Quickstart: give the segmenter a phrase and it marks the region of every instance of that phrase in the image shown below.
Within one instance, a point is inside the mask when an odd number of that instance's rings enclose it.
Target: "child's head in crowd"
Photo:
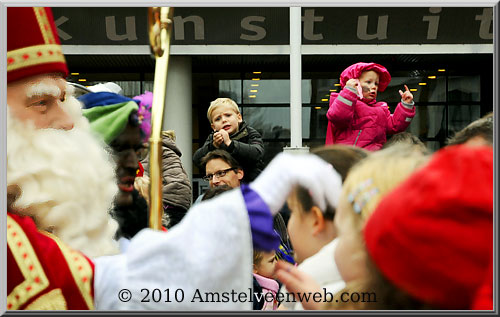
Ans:
[[[254,250],[253,253],[253,273],[263,276],[268,278],[275,279],[275,275],[274,274],[275,268],[277,261],[276,251],[270,251],[270,252]]]
[[[287,203],[291,213],[288,223],[288,230],[294,251],[296,261],[300,264],[306,259],[317,253],[321,248],[337,237],[337,233],[334,226],[333,220],[336,212],[332,207],[322,210],[314,204],[312,199],[307,189],[299,186],[297,186],[288,198]],[[361,159],[366,156],[368,152],[362,149],[344,145],[332,145],[319,148],[311,152],[331,164],[344,180],[351,166]]]
[[[361,234],[365,223],[372,213],[382,197],[406,178],[417,168],[427,161],[427,157],[419,149],[409,145],[399,144],[371,154],[351,169],[344,182],[337,212],[334,222],[338,237],[338,243],[334,256],[339,271],[346,284],[345,292],[354,292],[359,290],[358,283],[373,277]],[[349,309],[353,303],[343,303],[339,300],[331,303],[333,309]],[[416,200],[423,197],[415,197]]]
[[[230,135],[231,135],[239,131],[239,125],[242,121],[242,117],[238,106],[232,99],[228,98],[217,98],[216,100],[212,101],[207,111],[207,117],[210,123],[213,130],[218,131],[222,129],[226,131]]]
[[[416,171],[382,199],[364,226],[363,239],[370,264],[373,269],[371,277],[364,280],[364,289],[376,293],[378,302],[371,307],[378,309],[413,309],[417,308],[450,309],[493,309],[493,184],[493,152],[490,146],[453,146],[442,149],[434,154],[426,165]]]
[[[447,140],[447,145],[456,145],[460,144],[475,145],[486,145],[493,146],[493,131],[494,129],[493,114],[492,112],[474,121],[461,130],[457,132],[454,136]]]
[[[411,145],[421,149],[422,152],[426,154],[430,154],[430,152],[427,148],[425,144],[419,139],[419,137],[409,132],[404,131],[396,134],[392,135],[388,140],[382,147],[382,149],[390,147],[400,143]]]

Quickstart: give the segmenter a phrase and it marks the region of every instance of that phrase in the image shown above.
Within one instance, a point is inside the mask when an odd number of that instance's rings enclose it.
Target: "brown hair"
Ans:
[[[217,149],[207,153],[201,160],[201,165],[205,168],[206,164],[210,161],[216,159],[221,159],[225,162],[232,168],[242,169],[241,166],[238,161],[231,156],[227,151],[221,149]]]
[[[336,171],[340,174],[343,183],[350,168],[356,164],[359,161],[367,156],[369,152],[358,147],[337,144],[333,145],[318,147],[311,151],[311,153],[316,155],[332,165]],[[305,212],[309,211],[314,206],[312,198],[307,189],[299,185],[294,192],[298,201]],[[328,206],[327,209],[322,211],[325,218],[332,221],[335,214],[334,208]]]
[[[260,264],[263,258],[263,252],[261,251],[253,250],[253,264],[256,265]]]
[[[403,132],[399,133],[392,135],[392,136],[382,147],[382,149],[398,144],[403,143],[415,146],[419,149],[425,154],[429,154],[429,151],[425,145],[420,139],[419,137],[409,132]]]
[[[209,188],[204,194],[201,200],[202,201],[204,201],[212,198],[223,193],[232,189],[234,189],[228,185],[224,184],[223,185],[212,187],[214,188]]]
[[[474,121],[461,130],[457,132],[454,136],[447,140],[447,145],[452,145],[463,144],[475,137],[482,137],[489,145],[493,145],[493,113],[488,113],[488,114],[479,119]]]

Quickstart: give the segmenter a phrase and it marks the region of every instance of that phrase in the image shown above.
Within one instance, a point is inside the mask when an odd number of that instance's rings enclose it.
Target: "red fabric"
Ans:
[[[493,259],[491,259],[487,275],[483,283],[479,289],[472,305],[472,309],[477,310],[493,310]]]
[[[144,168],[141,162],[139,160],[138,165],[138,170],[136,172],[136,177],[143,177],[144,173]]]
[[[387,134],[393,134],[405,131],[410,124],[412,119],[415,115],[415,106],[411,110],[406,108],[399,102],[393,114],[390,113],[387,103],[374,100],[368,103],[358,98],[357,94],[348,89],[344,89],[339,93],[332,93],[330,97],[329,106],[327,113],[327,118],[330,124],[336,127],[331,131],[333,143],[340,144],[344,144],[364,148],[372,151],[380,149],[387,140]],[[351,106],[338,98],[340,96],[351,102]],[[327,127],[327,137],[329,132]]]
[[[90,293],[93,306],[93,279],[94,265],[89,259],[78,252],[81,257],[76,258],[74,253],[71,253],[71,257],[66,257],[59,246],[53,238],[38,231],[35,224],[31,218],[21,216],[8,212],[8,217],[16,222],[22,230],[13,230],[7,236],[7,240],[13,241],[17,237],[23,236],[28,238],[30,247],[33,249],[45,275],[49,281],[49,285],[39,292],[34,292],[27,301],[14,309],[24,309],[29,305],[42,296],[56,289],[61,290],[69,310],[85,310],[89,309],[77,285],[68,265],[69,262],[78,263],[83,260],[87,262],[91,268],[90,276],[83,273],[76,275],[80,280],[90,281]],[[26,278],[22,273],[21,268],[29,268],[34,261],[29,255],[18,262],[14,256],[15,253],[20,254],[16,244],[20,242],[25,243],[23,239],[16,240],[13,250],[8,242],[7,263],[7,291],[8,295],[22,283],[25,282],[25,286],[29,287],[36,283],[36,278]],[[7,305],[7,309],[13,309],[12,304],[8,298]],[[8,226],[8,232],[13,229]],[[78,268],[78,264],[74,267]]]
[[[360,77],[363,72],[371,70],[377,72],[379,75],[379,84],[378,91],[382,92],[386,89],[389,84],[391,80],[391,76],[387,69],[383,66],[379,64],[373,63],[369,63],[359,62],[348,67],[341,73],[340,78],[340,82],[342,89],[349,79],[356,79]]]
[[[13,70],[8,70],[7,78],[9,82],[40,74],[51,73],[61,73],[65,78],[68,74],[68,69],[60,48],[60,43],[53,17],[52,12],[50,8],[38,9],[48,22],[46,33],[51,35],[44,38],[41,28],[43,28],[37,19],[33,7],[7,7],[7,48],[8,54],[7,63],[8,67],[15,62],[19,62],[23,57],[9,55],[15,50],[37,46],[57,45],[58,50],[50,50],[54,56],[58,55],[61,61],[46,61],[49,51],[39,50],[27,53],[26,58],[34,61],[29,65]]]
[[[328,122],[327,127],[327,132],[326,136],[325,145],[330,145],[335,143],[334,132],[334,127],[332,123],[330,122]]]
[[[493,252],[493,152],[491,147],[473,147],[460,145],[445,148],[435,153],[430,162],[424,167],[414,173],[397,188],[384,197],[365,225],[364,234],[367,251],[378,268],[393,284],[420,300],[441,309],[471,309],[480,288],[486,279]]]

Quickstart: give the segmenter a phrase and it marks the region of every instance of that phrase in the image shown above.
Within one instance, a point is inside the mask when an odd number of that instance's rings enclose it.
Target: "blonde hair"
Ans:
[[[406,144],[395,144],[390,147],[370,154],[350,169],[343,186],[341,197],[349,202],[348,207],[348,217],[350,217],[350,223],[358,233],[357,240],[364,251],[365,249],[361,233],[366,221],[376,208],[381,199],[427,161],[429,157],[417,147]],[[377,298],[377,303],[346,303],[341,300],[336,300],[341,294],[358,292],[362,291],[371,292],[380,290],[387,286],[387,282],[371,262],[365,250],[364,252],[358,255],[364,257],[366,261],[369,280],[355,280],[348,283],[345,288],[336,294],[333,301],[325,305],[326,309],[365,309],[379,305],[387,304]],[[400,298],[406,298],[405,293],[394,287],[394,291],[382,293],[382,297]],[[380,292],[375,295],[379,296]]]
[[[236,114],[240,114],[240,111],[238,106],[235,101],[229,98],[217,98],[217,99],[211,102],[209,107],[207,111],[207,117],[210,123],[212,123],[212,117],[211,119],[212,114],[216,107],[223,105],[226,105],[230,107]]]
[[[343,184],[341,196],[352,200],[349,205],[352,216],[359,215],[357,218],[364,221],[369,217],[376,207],[383,196],[395,187],[405,179],[418,167],[428,160],[428,156],[418,148],[407,144],[396,144],[392,146],[372,153],[352,167]],[[357,212],[354,209],[359,208]]]

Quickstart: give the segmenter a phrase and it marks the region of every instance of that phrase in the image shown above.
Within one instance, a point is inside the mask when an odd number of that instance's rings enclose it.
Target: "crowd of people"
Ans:
[[[485,115],[454,135],[442,149],[432,153],[418,137],[406,131],[417,110],[408,86],[399,91],[401,99],[392,115],[385,102],[376,101],[378,91],[383,91],[392,79],[386,67],[375,63],[355,63],[341,73],[341,92],[331,94],[325,145],[305,154],[280,153],[265,167],[263,162],[264,143],[259,132],[244,121],[237,104],[229,98],[218,98],[208,106],[207,117],[213,131],[193,156],[193,162],[203,171],[210,188],[194,200],[190,180],[181,162],[174,131],[162,132],[162,179],[163,231],[148,229],[149,181],[148,139],[151,132],[151,91],[132,98],[101,84],[76,98],[75,88],[65,80],[68,71],[50,8],[8,7],[7,98],[7,309],[14,310],[355,310],[420,309],[493,310],[493,113]]]

